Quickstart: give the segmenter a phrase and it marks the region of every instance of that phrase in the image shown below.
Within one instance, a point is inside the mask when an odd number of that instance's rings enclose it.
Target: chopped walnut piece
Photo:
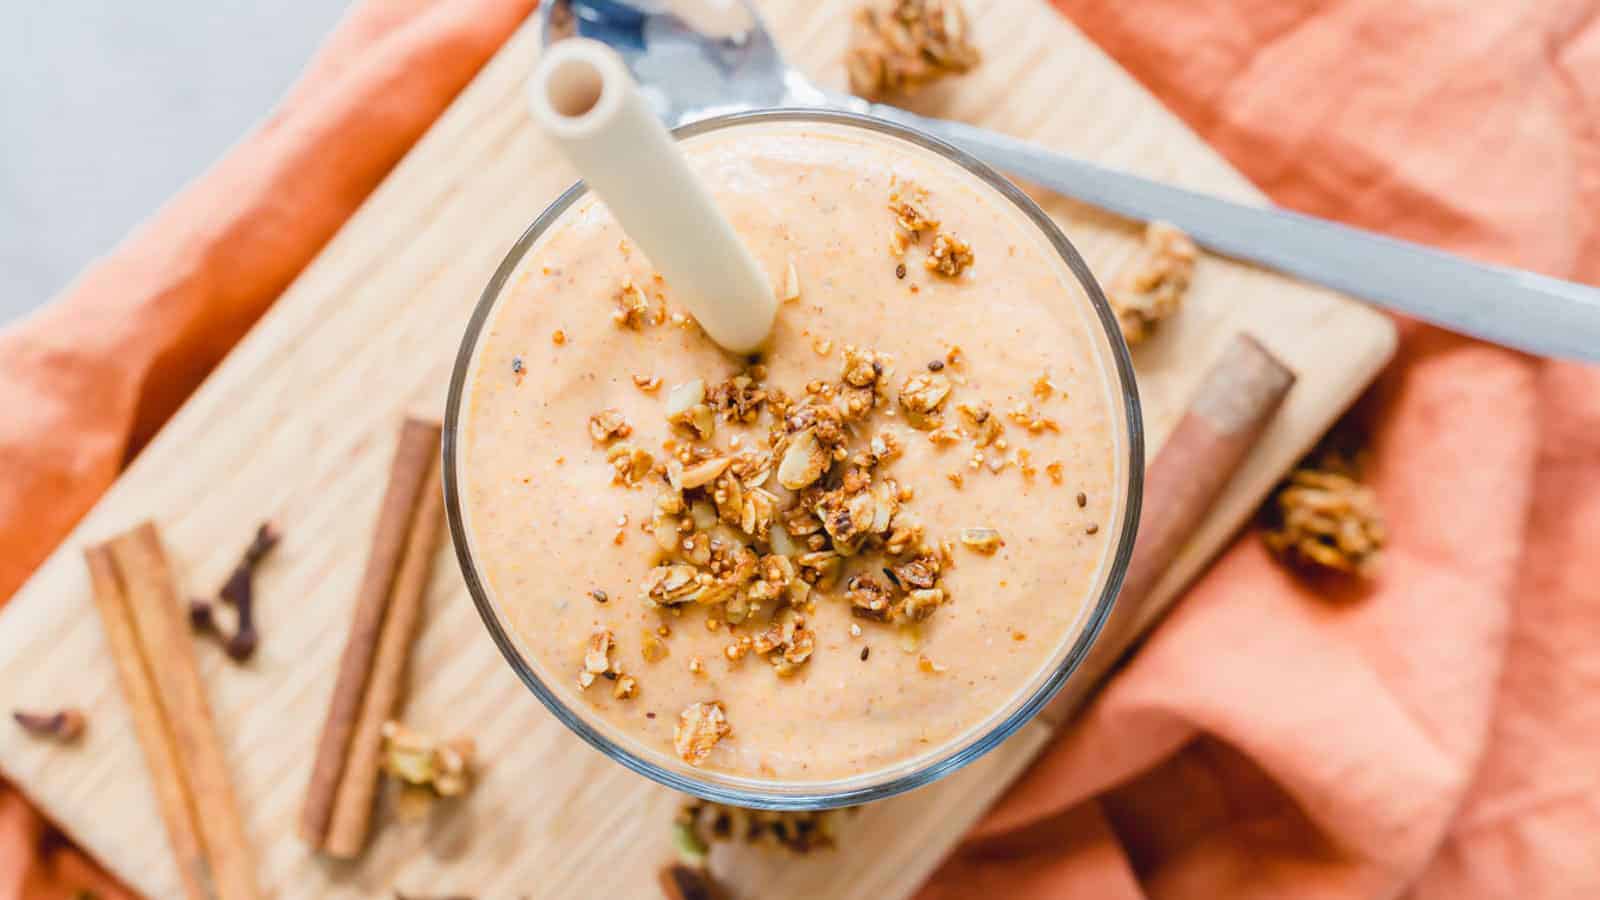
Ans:
[[[1036,400],[1044,402],[1053,398],[1059,391],[1047,372],[1043,372],[1031,383],[1031,391]]]
[[[1196,245],[1184,232],[1164,222],[1152,222],[1147,225],[1140,254],[1119,272],[1108,291],[1108,298],[1117,316],[1125,339],[1129,345],[1136,345],[1145,339],[1157,323],[1169,317],[1177,311],[1190,284],[1198,253]]]
[[[632,381],[637,388],[646,393],[655,393],[660,387],[662,382],[659,376],[646,376],[636,374],[632,376]]]
[[[969,548],[977,552],[987,555],[993,554],[1005,543],[999,532],[992,528],[963,528],[960,534],[961,542]]]
[[[940,674],[947,671],[948,667],[934,662],[925,655],[919,656],[918,665],[919,670],[927,674]]]
[[[1376,494],[1350,474],[1309,466],[1296,469],[1268,503],[1271,522],[1263,537],[1268,547],[1286,562],[1369,576],[1375,571],[1387,536]]]
[[[591,437],[597,443],[606,444],[613,440],[628,437],[632,432],[632,427],[626,422],[621,411],[615,408],[608,408],[592,415],[588,421],[588,430]]]
[[[470,785],[475,743],[470,737],[461,737],[448,741],[442,741],[420,732],[414,731],[395,721],[388,721],[381,727],[382,742],[381,769],[401,783],[400,808],[402,818],[414,819],[426,814],[436,798],[462,795]]]
[[[650,311],[648,299],[642,290],[629,278],[625,278],[614,298],[617,307],[613,314],[613,321],[622,328],[640,329],[651,321]]]
[[[948,232],[939,232],[935,239],[929,254],[924,261],[925,268],[947,277],[957,277],[974,263],[974,256],[970,245]]]
[[[854,15],[849,49],[845,61],[852,93],[874,100],[892,93],[909,93],[946,75],[964,73],[979,64],[980,53],[972,42],[965,13],[957,0],[870,0]]]
[[[681,712],[674,734],[674,748],[680,758],[692,765],[698,765],[705,761],[715,744],[731,733],[732,729],[727,719],[724,705],[719,701],[692,703]]]
[[[1053,483],[1059,484],[1063,483],[1064,479],[1063,463],[1059,461],[1054,461],[1046,465],[1045,469],[1047,474]]]

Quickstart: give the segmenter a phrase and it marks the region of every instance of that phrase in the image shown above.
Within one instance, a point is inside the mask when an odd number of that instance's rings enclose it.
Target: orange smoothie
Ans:
[[[533,668],[565,703],[641,756],[738,777],[785,783],[833,780],[881,770],[935,752],[985,726],[1080,634],[1115,552],[1128,473],[1117,382],[1090,302],[1038,227],[992,187],[947,159],[904,142],[822,122],[735,126],[684,141],[690,161],[767,272],[782,303],[768,348],[756,358],[731,357],[712,343],[595,196],[581,198],[539,239],[499,296],[481,335],[465,384],[457,465],[465,533],[488,595]]]

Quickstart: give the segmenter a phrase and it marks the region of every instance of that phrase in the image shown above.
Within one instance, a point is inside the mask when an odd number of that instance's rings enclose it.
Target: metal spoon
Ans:
[[[874,115],[932,134],[1015,176],[1128,218],[1171,221],[1210,250],[1291,274],[1462,333],[1537,354],[1600,362],[1600,289],[1510,268],[1476,263],[1448,253],[1282,209],[1246,206],[1113,170],[967,124],[931,118],[819,88],[786,63],[748,0],[701,0],[693,6],[661,0],[549,0],[541,6],[541,36],[545,45],[575,34],[606,42],[620,53],[658,114],[672,127],[721,113],[776,106],[821,106]]]

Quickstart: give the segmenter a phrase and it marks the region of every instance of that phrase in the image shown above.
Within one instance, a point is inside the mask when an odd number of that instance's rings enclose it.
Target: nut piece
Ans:
[[[1176,313],[1190,284],[1198,252],[1196,245],[1184,232],[1169,224],[1157,221],[1147,224],[1141,253],[1119,272],[1108,292],[1108,298],[1117,316],[1125,339],[1130,346],[1143,342],[1157,323]]]
[[[946,376],[936,373],[917,373],[908,377],[899,390],[899,403],[906,413],[908,423],[921,430],[929,430],[937,428],[943,423],[938,411],[951,392],[951,382]]]
[[[966,15],[956,0],[871,0],[856,13],[845,61],[852,93],[872,99],[896,92],[911,94],[922,86],[950,74],[967,72],[980,62],[980,54],[971,41]]]
[[[785,302],[791,302],[799,299],[801,295],[801,289],[799,275],[792,256],[787,262],[786,274],[784,286],[780,299]]]
[[[1004,545],[1004,541],[999,532],[992,528],[963,528],[960,534],[961,542],[970,549],[985,555],[991,555]]]
[[[1310,467],[1295,470],[1269,503],[1273,521],[1263,537],[1268,547],[1285,562],[1367,576],[1374,574],[1387,536],[1376,494],[1349,474]]]
[[[619,409],[607,408],[591,416],[588,421],[589,434],[596,443],[606,444],[615,439],[626,438],[632,433],[632,427],[627,423]]]
[[[666,418],[669,423],[684,429],[700,440],[709,439],[715,432],[715,417],[711,406],[706,403],[706,393],[704,381],[699,378],[675,386],[670,390],[666,399]]]
[[[641,483],[654,467],[654,458],[647,452],[631,443],[623,442],[612,444],[605,457],[614,470],[613,483],[629,486],[634,486]]]
[[[610,653],[614,646],[613,634],[608,630],[600,630],[592,635],[584,657],[583,668],[579,674],[578,681],[580,688],[585,689],[594,683],[596,676],[606,674],[612,667]]]
[[[819,442],[814,431],[806,430],[792,437],[777,469],[777,476],[780,484],[791,490],[800,490],[814,483],[827,471],[833,460],[832,453]]]
[[[970,245],[948,232],[940,232],[936,237],[929,254],[924,261],[925,268],[947,277],[957,277],[974,263],[974,257]]]
[[[674,749],[682,759],[692,765],[699,765],[708,757],[715,744],[732,732],[723,704],[719,701],[692,703],[680,713],[679,721],[674,732]]]
[[[475,752],[475,742],[469,737],[461,737],[448,741],[440,741],[429,735],[411,730],[395,720],[384,723],[381,731],[383,742],[381,769],[401,783],[402,789],[399,799],[402,818],[414,819],[426,814],[435,798],[462,795],[471,784],[470,772]]]
[[[613,313],[613,321],[620,327],[639,330],[650,321],[649,302],[643,291],[629,278],[624,278],[615,299],[617,308]]]

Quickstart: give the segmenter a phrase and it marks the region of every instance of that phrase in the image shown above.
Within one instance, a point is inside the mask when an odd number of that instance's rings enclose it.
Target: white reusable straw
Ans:
[[[649,108],[620,58],[609,47],[592,40],[572,38],[549,47],[530,80],[528,93],[533,118],[578,170],[587,184],[607,205],[628,236],[651,261],[714,342],[731,351],[744,354],[760,347],[770,332],[778,304],[768,278],[688,164],[674,138]]]

